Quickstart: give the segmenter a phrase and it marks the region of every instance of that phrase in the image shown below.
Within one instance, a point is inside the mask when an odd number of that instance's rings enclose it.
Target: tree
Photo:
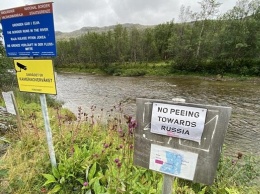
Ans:
[[[105,37],[105,45],[106,59],[106,63],[111,63],[115,61],[116,60],[115,51],[114,53],[115,49],[114,39],[112,31],[109,30],[106,34]]]
[[[120,62],[125,62],[126,58],[127,58],[128,46],[128,34],[126,28],[123,28],[123,26],[119,24],[114,28],[114,42],[115,46],[116,60]]]
[[[171,36],[173,25],[174,25],[173,22],[168,22],[165,24],[160,24],[155,27],[154,32],[155,36],[155,40],[156,46],[158,50],[158,52],[162,60],[167,60],[169,56],[168,49],[168,41]]]
[[[70,40],[66,40],[58,41],[57,44],[57,51],[58,55],[55,60],[55,65],[58,67],[67,66],[72,63],[75,62],[75,55],[73,51],[74,51],[77,49],[73,47],[75,40],[71,38]]]
[[[189,7],[186,7],[182,5],[180,11],[179,20],[179,24],[175,24],[172,30],[171,36],[168,41],[168,51],[171,56],[176,61],[178,61],[181,65],[183,61],[191,60],[193,51],[191,43],[192,37],[192,30],[193,26],[191,22],[193,18],[193,14]]]
[[[260,1],[258,0],[249,1],[243,0],[238,0],[235,6],[223,16],[226,22],[225,29],[225,37],[223,34],[224,43],[223,45],[222,56],[226,61],[230,61],[230,67],[233,73],[247,74],[252,70],[251,74],[256,74],[260,72],[260,68],[255,61],[259,61],[259,48],[260,44],[259,37],[260,39],[259,27],[260,29],[259,13]]]
[[[143,56],[145,61],[153,61],[158,59],[158,54],[156,45],[155,41],[154,30],[150,28],[146,28],[148,29],[145,29],[142,35],[142,42]]]
[[[5,86],[9,87],[13,82],[14,76],[6,70],[11,69],[12,69],[12,64],[13,66],[12,60],[6,57],[5,49],[3,44],[3,40],[2,31],[0,28],[0,89],[1,89]]]
[[[140,33],[137,29],[136,27],[133,27],[130,32],[130,52],[131,60],[136,63],[137,61],[137,57],[140,60],[142,56],[141,49],[141,38]]]
[[[201,0],[203,1],[199,2],[201,8],[201,12],[197,14],[197,20],[202,21],[198,23],[201,25],[198,38],[198,42],[196,52],[196,58],[198,58],[200,54],[202,41],[203,41],[203,34],[206,29],[205,30],[207,20],[212,19],[217,14],[218,10],[218,9],[221,4],[219,3],[215,0]]]

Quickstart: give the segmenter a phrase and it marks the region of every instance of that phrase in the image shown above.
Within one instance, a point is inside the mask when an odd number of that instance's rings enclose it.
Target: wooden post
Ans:
[[[16,113],[16,117],[18,125],[16,126],[18,126],[18,130],[21,135],[22,133],[23,132],[21,119],[18,108],[15,98],[13,92],[10,92],[11,97],[13,105],[14,105],[15,113]]]

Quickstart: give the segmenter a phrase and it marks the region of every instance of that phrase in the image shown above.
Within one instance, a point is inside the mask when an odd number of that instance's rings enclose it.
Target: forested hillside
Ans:
[[[131,62],[138,63],[165,61],[169,62],[172,66],[172,71],[198,72],[218,74],[229,73],[260,76],[260,50],[260,0],[238,0],[235,7],[222,15],[217,14],[221,4],[214,0],[203,0],[199,3],[201,8],[199,12],[194,12],[188,7],[182,6],[180,12],[178,24],[172,21],[149,28],[143,29],[138,29],[135,27],[128,29],[119,23],[114,29],[99,33],[97,32],[89,32],[79,37],[57,42],[58,57],[56,57],[55,62],[56,67],[73,67],[88,68],[89,65],[94,65],[101,68],[107,67],[112,64],[118,63],[119,64]]]

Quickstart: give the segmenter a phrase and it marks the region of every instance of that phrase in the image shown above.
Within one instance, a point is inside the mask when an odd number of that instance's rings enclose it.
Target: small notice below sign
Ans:
[[[54,73],[52,60],[47,59],[45,60],[24,60],[20,59],[22,60],[14,60],[14,64],[17,75],[17,78],[20,91],[47,94],[57,94],[56,90],[56,86]]]
[[[7,92],[2,92],[2,93],[5,103],[7,111],[8,112],[14,115],[16,115],[16,113],[13,101],[12,102],[12,98],[13,92],[11,91]]]
[[[200,108],[183,106],[168,104],[157,103],[153,103],[152,115],[151,124],[151,132],[154,133],[173,137],[185,139],[200,142],[201,138],[204,128],[207,111],[208,110],[204,108]]]
[[[151,148],[150,161],[149,167],[152,171],[153,170],[167,174],[181,178],[183,178],[189,180],[193,180],[197,163],[198,155],[198,154],[190,152],[173,149],[153,144],[151,144]]]

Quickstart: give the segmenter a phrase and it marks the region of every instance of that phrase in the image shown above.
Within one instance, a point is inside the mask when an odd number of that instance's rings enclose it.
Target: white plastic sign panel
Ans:
[[[2,93],[5,103],[7,111],[8,112],[12,114],[16,115],[16,113],[14,105],[12,99],[13,92],[11,91],[9,92],[2,92]]]
[[[173,137],[200,142],[201,138],[204,128],[207,111],[207,109],[203,108],[190,107],[177,105],[158,103],[153,103],[151,123],[151,132],[154,133]]]
[[[193,180],[196,168],[198,156],[198,154],[186,151],[183,151],[161,146],[155,144],[151,144],[150,162],[149,167],[152,171],[153,170],[177,177],[189,180]]]

